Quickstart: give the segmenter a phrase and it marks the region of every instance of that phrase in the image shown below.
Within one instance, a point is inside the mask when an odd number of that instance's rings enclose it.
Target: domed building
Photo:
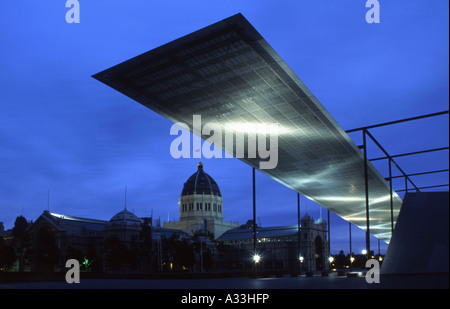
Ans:
[[[104,233],[105,237],[112,235],[116,235],[123,241],[127,243],[137,239],[139,235],[141,228],[142,219],[138,217],[133,213],[129,211],[126,208],[114,215],[105,226]]]
[[[164,222],[163,228],[179,229],[191,235],[199,231],[208,232],[214,235],[214,239],[220,236],[226,231],[238,227],[238,223],[223,221],[223,199],[218,185],[212,177],[204,171],[202,162],[199,162],[197,172],[190,176],[184,184],[179,200],[179,215],[180,221]]]
[[[116,224],[123,225],[137,225],[141,224],[141,219],[139,218],[133,213],[129,211],[125,208],[125,209],[114,215],[110,220],[110,224],[112,225]]]

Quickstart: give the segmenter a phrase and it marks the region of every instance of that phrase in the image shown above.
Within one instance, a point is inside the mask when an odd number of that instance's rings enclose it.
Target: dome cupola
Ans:
[[[135,224],[140,225],[141,221],[135,214],[125,209],[115,215],[110,219],[110,223],[113,224],[124,224],[131,225]]]
[[[220,190],[217,184],[213,178],[204,171],[202,162],[198,163],[198,171],[188,178],[188,179],[185,183],[181,195],[183,196],[196,194],[200,194],[221,196]]]
[[[199,220],[203,222],[206,219],[223,219],[222,209],[223,199],[218,185],[214,179],[204,171],[202,162],[198,162],[198,170],[192,175],[188,179],[184,184],[182,192],[179,201],[180,221],[188,220]]]
[[[179,221],[174,221],[164,222],[163,227],[182,230],[190,235],[194,235],[198,232],[203,234],[206,233],[216,238],[223,234],[226,230],[238,227],[238,223],[223,221],[223,199],[218,185],[214,179],[204,171],[203,162],[197,163],[197,171],[188,178],[183,187],[178,203],[179,207]]]

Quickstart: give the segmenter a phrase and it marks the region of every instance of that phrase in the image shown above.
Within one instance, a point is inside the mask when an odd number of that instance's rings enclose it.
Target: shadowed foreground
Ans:
[[[340,276],[334,273],[326,277],[316,275],[312,277],[301,276],[297,277],[283,276],[285,277],[249,278],[245,277],[231,278],[195,279],[85,279],[81,278],[80,283],[69,284],[64,281],[30,282],[6,282],[0,283],[0,289],[187,289],[289,289],[449,289],[449,279],[448,274],[422,275],[399,275],[395,276],[381,275],[379,283],[368,284],[363,276],[351,278]]]

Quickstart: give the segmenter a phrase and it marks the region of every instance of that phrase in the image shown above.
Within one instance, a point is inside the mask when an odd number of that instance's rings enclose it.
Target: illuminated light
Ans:
[[[382,230],[389,230],[392,228],[389,226],[371,226],[370,228],[371,230],[375,229]],[[383,234],[378,234],[381,235]]]
[[[390,201],[390,195],[388,195],[386,196],[372,199],[370,202],[372,204],[382,203],[385,202]]]
[[[381,213],[385,213],[390,215],[390,209],[385,209],[374,208],[370,209],[370,211],[371,213],[376,212]],[[352,216],[359,216],[364,215],[366,214],[365,209],[364,211],[358,212],[353,213]],[[399,210],[394,210],[394,212],[399,212]]]
[[[304,261],[304,257],[302,256],[301,257],[300,255],[299,260],[301,263]]]
[[[325,197],[316,197],[317,200],[329,201],[344,202],[365,202],[366,198],[356,197],[336,196],[332,196],[328,197],[324,196]],[[369,205],[373,205],[385,202],[390,201],[390,195],[386,195],[386,196],[379,197],[371,199],[369,199]],[[354,185],[352,185],[352,187],[350,191],[354,191]],[[386,211],[387,212],[391,210],[380,210],[382,211]],[[396,196],[394,197],[398,197],[397,193]]]
[[[83,266],[87,268],[90,266],[91,262],[85,257],[84,256],[84,261],[82,263]]]
[[[364,249],[360,252],[364,255],[368,254],[367,253],[367,250]]]
[[[366,218],[364,217],[342,217],[344,220],[349,221],[366,221]]]
[[[256,253],[253,257],[253,261],[256,263],[259,263],[261,259],[261,257],[257,254]]]
[[[330,256],[328,259],[329,263],[332,263],[334,261],[334,257]]]
[[[388,236],[392,233],[388,232],[385,232],[387,233],[380,233],[377,235],[382,236]]]
[[[349,221],[366,221],[366,217],[343,217],[344,220]],[[371,216],[370,221],[380,220],[382,219],[376,218],[372,218]]]
[[[353,256],[350,258],[350,262],[353,263],[355,259]]]
[[[333,197],[316,197],[317,200],[327,201],[344,202],[364,202],[365,200],[364,198],[348,197],[340,197],[337,196]]]

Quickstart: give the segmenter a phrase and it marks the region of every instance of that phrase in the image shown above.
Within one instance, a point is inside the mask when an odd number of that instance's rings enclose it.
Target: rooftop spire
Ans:
[[[127,204],[126,206],[127,202],[127,186],[125,186],[125,205],[124,210],[127,210]]]
[[[198,170],[200,170],[198,171],[203,170],[203,163],[200,161],[198,164]]]

